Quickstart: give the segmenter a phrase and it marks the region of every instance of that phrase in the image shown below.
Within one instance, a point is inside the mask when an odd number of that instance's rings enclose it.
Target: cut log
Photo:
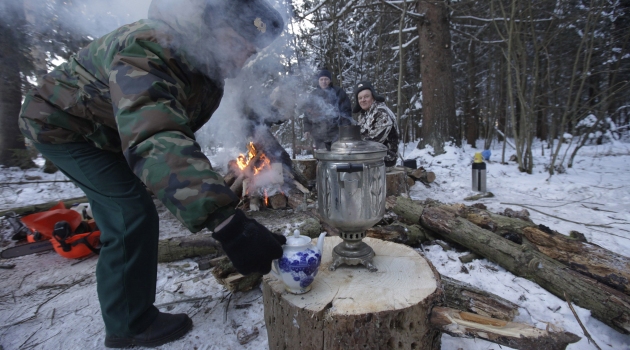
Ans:
[[[418,203],[402,197],[398,197],[393,199],[389,198],[390,206],[394,203],[393,211],[406,218],[419,218],[419,221],[408,221],[412,223],[419,223],[426,229],[438,235],[454,241],[476,253],[496,263],[518,276],[529,279],[563,300],[565,291],[577,305],[590,310],[594,317],[620,332],[624,334],[630,334],[630,297],[623,293],[591,278],[570,269],[565,265],[540,252],[533,246],[526,244],[519,245],[478,226],[463,218],[442,208],[434,207],[424,207]]]
[[[515,316],[519,314],[518,310],[519,306],[497,295],[482,290],[460,281],[442,275],[441,280],[445,295],[444,301],[444,305],[448,307],[464,311],[472,312],[480,315],[506,321],[513,321]]]
[[[407,185],[407,176],[405,172],[400,170],[395,170],[386,173],[386,196],[397,196],[408,192]]]
[[[213,268],[212,273],[216,280],[227,288],[230,292],[246,291],[250,290],[259,285],[262,278],[262,275],[258,273],[253,273],[249,275],[245,276],[237,272],[230,260],[225,256],[220,261],[216,261],[216,266]]]
[[[315,181],[316,177],[317,159],[292,159],[294,170],[299,173],[308,181]]]
[[[342,241],[339,237],[325,237],[322,262],[318,274],[313,283],[311,292],[295,296],[285,291],[283,283],[270,275],[263,277],[264,315],[270,349],[440,349],[440,332],[429,324],[428,315],[432,307],[438,303],[443,295],[439,287],[439,275],[425,259],[411,248],[402,245],[369,238],[363,240],[375,250],[374,264],[379,268],[378,272],[369,272],[366,268],[342,265],[332,272],[328,268],[332,262],[332,248]]]
[[[211,234],[196,234],[186,236],[176,237],[160,240],[158,244],[158,262],[165,263],[199,256],[210,255],[223,254],[221,246],[219,242],[212,238]]]
[[[268,198],[269,205],[268,203],[268,205],[274,209],[286,208],[287,204],[287,199],[285,195],[281,193],[276,193]]]
[[[417,181],[420,181],[426,183],[431,183],[435,181],[436,177],[435,173],[433,172],[429,172],[422,168],[412,170],[409,174],[410,177]]]
[[[477,338],[484,339],[499,344],[519,349],[534,350],[563,350],[569,344],[578,342],[581,338],[571,332],[551,332],[524,324],[505,321],[448,308],[436,307],[431,311],[431,323],[443,332],[456,337]]]
[[[579,272],[607,285],[630,295],[630,258],[613,252],[590,243],[577,240],[553,231],[544,226],[533,223],[524,212],[504,211],[512,217],[495,214],[479,208],[458,204],[442,207],[445,209],[454,212],[480,227],[484,228],[502,236],[517,234],[535,246],[537,250]]]

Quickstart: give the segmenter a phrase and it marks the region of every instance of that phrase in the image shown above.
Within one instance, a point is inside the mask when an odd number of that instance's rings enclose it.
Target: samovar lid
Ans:
[[[356,125],[340,126],[340,136],[339,140],[333,143],[330,151],[324,150],[315,150],[314,158],[324,160],[362,160],[384,158],[387,153],[387,147],[381,143],[370,141],[360,140],[360,127]]]

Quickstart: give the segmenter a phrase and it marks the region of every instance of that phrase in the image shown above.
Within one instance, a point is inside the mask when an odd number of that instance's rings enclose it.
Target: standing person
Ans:
[[[270,231],[235,207],[239,199],[225,184],[222,177],[214,171],[195,139],[194,132],[207,122],[221,101],[225,79],[235,77],[250,57],[269,44],[281,33],[284,23],[279,13],[264,0],[188,0],[184,1],[152,0],[148,19],[125,25],[94,41],[44,77],[41,84],[26,95],[19,118],[21,132],[34,142],[36,148],[85,192],[100,230],[102,246],[96,270],[97,290],[106,332],[105,343],[106,347],[157,346],[180,338],[192,328],[192,321],[187,315],[162,313],[154,306],[157,274],[158,216],[145,184],[192,233],[206,228],[211,230],[238,271],[244,274],[269,272],[272,260],[281,257],[285,238]]]
[[[399,132],[395,114],[386,106],[384,97],[376,94],[370,81],[362,81],[357,84],[354,91],[355,103],[353,110],[354,113],[359,113],[358,123],[361,128],[361,135],[364,140],[379,142],[387,146],[388,150],[384,160],[386,168],[395,166],[397,160],[399,137]]]
[[[350,100],[343,89],[332,85],[332,74],[327,69],[323,69],[318,72],[317,78],[318,80],[318,87],[312,92],[306,105],[305,112],[306,117],[304,123],[305,138],[312,137],[315,149],[330,149],[331,144],[338,139],[339,130],[339,126],[351,125],[354,124],[352,117]]]

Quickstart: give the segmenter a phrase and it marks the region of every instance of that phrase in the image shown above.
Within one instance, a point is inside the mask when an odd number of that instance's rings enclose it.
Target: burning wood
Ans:
[[[247,154],[241,154],[234,160],[230,161],[228,166],[229,172],[224,178],[226,183],[230,182],[230,189],[242,198],[245,208],[249,205],[249,209],[253,211],[257,211],[267,207],[271,207],[275,209],[283,208],[287,206],[288,201],[286,193],[289,193],[291,189],[298,188],[301,192],[305,192],[311,193],[295,178],[300,178],[299,174],[293,173],[293,168],[290,164],[286,165],[280,162],[275,162],[273,157],[267,156],[263,150],[256,147],[253,141],[248,144],[248,150]]]

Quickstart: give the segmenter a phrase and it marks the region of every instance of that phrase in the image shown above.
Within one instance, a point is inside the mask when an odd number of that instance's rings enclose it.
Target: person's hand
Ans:
[[[212,236],[222,244],[223,249],[238,272],[245,275],[257,272],[263,274],[269,273],[271,266],[272,260],[281,258],[283,253],[282,245],[286,243],[286,238],[282,235],[273,233],[254,219],[247,218],[242,210],[237,210],[236,213],[228,223],[213,233]]]

